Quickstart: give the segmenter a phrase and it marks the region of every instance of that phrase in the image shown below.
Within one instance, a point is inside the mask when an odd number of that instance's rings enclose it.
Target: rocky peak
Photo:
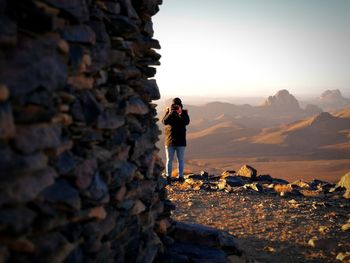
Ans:
[[[288,110],[286,111],[295,110],[300,110],[299,102],[298,101],[293,95],[289,93],[289,91],[284,89],[279,91],[273,96],[269,96],[264,103],[263,106],[270,108],[281,110]]]
[[[319,97],[320,103],[321,107],[322,105],[323,110],[337,110],[341,109],[350,105],[350,99],[348,99],[344,97],[343,96],[339,89],[334,89],[336,90],[327,90],[321,94],[320,99]]]
[[[314,117],[311,122],[311,125],[324,124],[326,124],[333,121],[337,119],[337,118],[330,114],[331,113],[326,112],[322,112]]]
[[[321,94],[320,99],[323,100],[333,100],[344,99],[339,89],[335,89],[337,90],[327,90]]]

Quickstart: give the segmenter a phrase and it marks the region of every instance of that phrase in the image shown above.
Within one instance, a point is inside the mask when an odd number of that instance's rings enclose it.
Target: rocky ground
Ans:
[[[350,262],[350,200],[343,197],[344,191],[332,191],[333,185],[319,181],[307,183],[300,181],[290,183],[267,176],[256,176],[254,169],[249,172],[249,167],[245,167],[246,171],[253,177],[248,178],[232,171],[219,176],[211,176],[204,172],[199,175],[189,175],[184,183],[175,182],[167,186],[169,198],[176,206],[172,216],[176,221],[202,224],[226,231],[236,237],[240,247],[252,262]]]

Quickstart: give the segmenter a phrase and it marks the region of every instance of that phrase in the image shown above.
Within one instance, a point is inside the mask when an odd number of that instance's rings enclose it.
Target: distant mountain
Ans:
[[[304,109],[300,107],[297,99],[286,90],[282,90],[267,98],[264,104],[260,106],[242,105],[220,102],[211,102],[201,106],[183,105],[188,109],[191,121],[187,129],[188,133],[188,146],[186,154],[189,158],[206,158],[271,156],[303,156],[307,158],[350,158],[350,107],[332,114],[325,112],[320,113],[321,109],[314,105],[309,105]],[[162,134],[159,144],[161,151],[163,148],[164,138]]]
[[[344,108],[350,106],[350,99],[346,98],[341,94],[340,90],[336,89],[337,90],[327,90],[321,94],[320,98],[319,99],[319,105],[326,111],[330,111],[339,110]]]
[[[341,154],[335,150],[342,150],[336,146],[350,144],[350,113],[348,109],[347,111],[333,115],[327,112],[323,112],[320,114],[310,118],[275,128],[263,130],[261,133],[251,138],[251,142],[255,144],[266,145],[267,148],[270,145],[279,146],[279,149],[276,149],[277,152],[288,154],[295,153],[306,154],[310,155],[315,154],[319,155],[321,154],[334,156]],[[349,158],[350,152],[345,153]]]
[[[191,119],[191,124],[189,128],[191,132],[202,130],[210,127],[224,121],[232,121],[242,126],[257,129],[265,128],[275,126],[311,116],[321,112],[321,109],[314,105],[309,105],[304,109],[301,108],[297,99],[286,90],[280,90],[273,96],[268,97],[262,106],[253,106],[246,104],[242,105],[220,102],[212,102],[199,106],[195,106],[187,105]]]
[[[269,96],[264,103],[263,106],[267,108],[271,109],[275,111],[282,111],[286,112],[301,111],[302,109],[300,108],[298,100],[291,94],[286,89],[278,91],[274,96]]]
[[[187,155],[198,158],[201,156],[208,158],[216,158],[230,156],[282,156],[305,156],[305,158],[350,158],[350,108],[333,115],[327,112],[323,112],[315,116],[298,121],[272,128],[266,128],[259,131],[255,129],[249,128],[232,123],[227,123],[214,126],[200,132],[190,133],[188,137],[189,145],[189,151]]]

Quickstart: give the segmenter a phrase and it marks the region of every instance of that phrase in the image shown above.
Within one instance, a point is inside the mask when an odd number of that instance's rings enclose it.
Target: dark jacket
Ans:
[[[187,110],[182,110],[182,114],[180,115],[174,110],[168,110],[162,120],[162,122],[165,126],[165,145],[168,146],[186,146],[186,127],[190,122],[189,116]]]

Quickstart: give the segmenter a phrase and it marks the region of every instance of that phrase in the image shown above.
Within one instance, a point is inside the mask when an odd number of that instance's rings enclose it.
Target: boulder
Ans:
[[[243,166],[238,170],[237,175],[250,178],[253,180],[255,180],[257,176],[257,170],[252,167],[248,165],[245,165]]]
[[[330,190],[332,192],[340,188],[345,188],[346,191],[345,192],[343,196],[344,197],[348,199],[350,198],[350,173],[348,173],[344,175],[336,185],[335,187]]]

